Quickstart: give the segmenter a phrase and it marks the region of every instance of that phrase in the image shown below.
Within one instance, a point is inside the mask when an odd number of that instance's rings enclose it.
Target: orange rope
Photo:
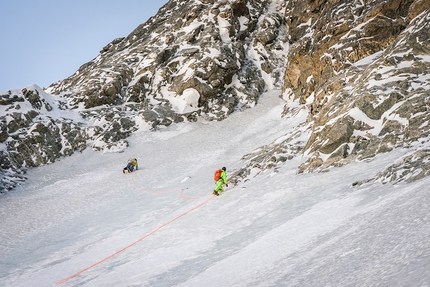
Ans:
[[[85,272],[106,261],[124,251],[138,243],[143,240],[152,235],[164,227],[193,211],[202,206],[214,198],[216,196],[211,196],[210,198],[184,213],[178,216],[157,228],[131,244],[125,247],[105,258],[96,263],[95,263],[88,267],[56,283],[58,285],[62,284],[75,277]]]
[[[164,227],[172,223],[182,217],[190,213],[200,207],[204,205],[217,196],[213,195],[210,198],[189,210],[155,229],[141,238],[125,247],[103,259],[80,271],[56,283],[58,285],[65,283],[71,279],[76,277],[83,273],[108,260],[122,252],[135,245],[141,241],[152,235]],[[187,198],[182,195],[182,190],[176,190],[160,192],[154,192],[149,190],[145,190],[137,185],[134,180],[134,178],[132,175],[132,180],[135,187],[145,192],[156,194],[159,194],[173,192],[180,192],[180,196],[185,200],[194,200],[198,199],[202,197],[206,197],[208,195],[195,198]]]

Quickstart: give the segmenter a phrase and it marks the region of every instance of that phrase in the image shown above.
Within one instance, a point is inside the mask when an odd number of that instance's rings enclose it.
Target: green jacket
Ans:
[[[217,180],[220,181],[221,181],[225,184],[227,184],[226,173],[226,171],[222,171],[219,179]]]

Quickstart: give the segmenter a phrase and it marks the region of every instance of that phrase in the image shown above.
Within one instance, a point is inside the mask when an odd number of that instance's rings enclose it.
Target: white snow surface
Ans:
[[[230,185],[220,197],[211,194],[214,187],[213,171],[225,165],[229,174],[243,166],[241,156],[282,137],[297,124],[297,118],[282,119],[283,102],[278,91],[265,94],[253,109],[235,113],[222,122],[208,122],[202,119],[197,122],[175,125],[156,132],[142,131],[129,138],[130,146],[122,153],[97,153],[89,149],[50,165],[29,170],[26,184],[0,197],[0,286],[293,286],[430,286],[430,253],[429,178],[412,183],[395,185],[374,183],[352,188],[352,182],[373,177],[376,172],[393,163],[404,151],[400,150],[380,155],[370,162],[358,162],[323,173],[297,175],[297,167],[305,160],[300,156],[288,162],[276,173],[269,171],[236,186]],[[138,158],[139,171],[123,175],[122,170],[129,158]]]

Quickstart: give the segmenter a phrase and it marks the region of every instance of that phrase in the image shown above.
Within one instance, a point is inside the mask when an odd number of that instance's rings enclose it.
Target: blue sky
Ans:
[[[116,38],[126,36],[132,32],[138,25],[144,23],[160,9],[169,0],[123,0],[119,1],[106,0],[0,0],[0,93],[12,89],[19,89],[35,83],[41,87],[46,87],[73,74],[81,65],[95,58],[103,47]]]

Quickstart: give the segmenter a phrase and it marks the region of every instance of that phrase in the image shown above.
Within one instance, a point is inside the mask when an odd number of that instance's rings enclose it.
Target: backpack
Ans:
[[[216,170],[214,174],[214,180],[217,181],[219,180],[221,175],[222,171],[221,169],[217,170]]]

